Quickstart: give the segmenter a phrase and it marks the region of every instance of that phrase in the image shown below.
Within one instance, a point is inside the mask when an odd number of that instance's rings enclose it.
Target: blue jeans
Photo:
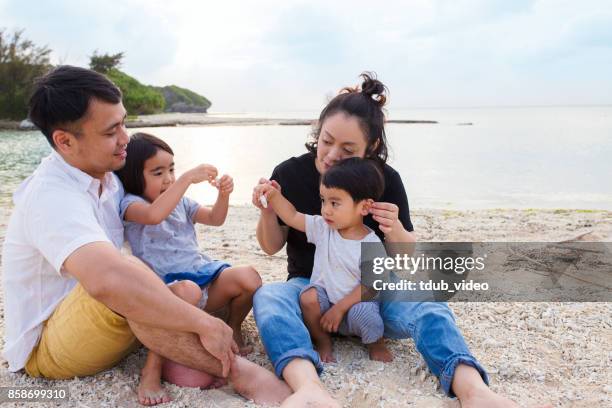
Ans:
[[[380,310],[385,326],[384,336],[393,339],[413,338],[417,349],[423,356],[431,372],[439,378],[442,388],[447,395],[454,396],[451,389],[454,372],[458,364],[466,364],[478,370],[484,382],[488,384],[488,377],[484,369],[471,354],[455,323],[454,315],[446,303],[436,302],[381,302]],[[310,283],[308,278],[294,278],[286,282],[277,282],[264,285],[255,293],[253,306],[255,319],[266,351],[273,364],[277,376],[282,377],[282,373],[287,364],[296,357],[310,360],[320,374],[323,369],[318,353],[314,350],[308,330],[303,321],[299,300],[299,294],[304,287]]]

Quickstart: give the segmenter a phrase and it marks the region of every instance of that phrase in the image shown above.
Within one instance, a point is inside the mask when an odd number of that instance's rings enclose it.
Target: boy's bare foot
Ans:
[[[332,341],[330,336],[326,336],[320,339],[314,339],[314,348],[316,349],[320,356],[321,361],[327,363],[332,363],[337,362],[333,354],[333,346]]]
[[[229,378],[232,385],[239,394],[246,398],[254,401],[258,404],[267,405],[278,405],[291,395],[292,391],[290,387],[283,381],[277,378],[275,374],[258,365],[238,356],[231,363]]]
[[[461,408],[519,408],[519,405],[507,398],[497,394],[487,387],[478,387],[469,393],[467,397],[460,400]],[[552,408],[552,405],[544,405],[539,408]]]
[[[339,408],[340,406],[320,384],[313,383],[312,385],[306,385],[301,387],[293,394],[286,399],[281,406],[287,408],[296,408],[305,407],[312,408],[310,407],[323,408]]]
[[[388,348],[387,348],[383,337],[377,341],[373,343],[367,345],[370,359],[375,361],[388,362],[393,361],[393,356]]]
[[[162,386],[160,380],[160,372],[156,370],[152,370],[142,369],[141,376],[137,391],[139,404],[150,406],[171,401],[172,399]]]
[[[189,387],[205,389],[218,388],[228,383],[223,378],[217,377],[202,371],[197,370],[166,359],[163,364],[162,373],[162,378],[168,382],[183,387]]]

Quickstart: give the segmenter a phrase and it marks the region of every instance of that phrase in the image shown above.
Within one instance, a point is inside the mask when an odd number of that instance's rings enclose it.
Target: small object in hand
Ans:
[[[260,203],[261,203],[264,208],[268,208],[268,203],[266,198],[265,195],[261,195],[259,198]]]

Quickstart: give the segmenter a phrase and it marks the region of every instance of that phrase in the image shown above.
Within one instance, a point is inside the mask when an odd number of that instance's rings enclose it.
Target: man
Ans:
[[[175,362],[218,376],[229,377],[238,392],[261,402],[279,402],[290,393],[286,385],[265,369],[233,355],[237,348],[232,339],[232,330],[224,323],[175,296],[146,265],[119,253],[123,240],[123,228],[118,209],[124,191],[113,172],[125,164],[128,137],[125,127],[126,114],[119,89],[102,74],[76,67],[60,66],[42,78],[36,85],[30,101],[30,119],[43,133],[54,150],[20,186],[14,196],[15,207],[8,226],[3,252],[3,281],[5,293],[6,336],[4,354],[11,371],[25,370],[31,376],[55,379],[91,375],[115,365],[140,342],[150,349]]]

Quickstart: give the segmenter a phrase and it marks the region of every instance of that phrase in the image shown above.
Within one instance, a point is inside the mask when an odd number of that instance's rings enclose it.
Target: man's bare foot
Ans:
[[[141,376],[137,391],[139,404],[150,406],[171,401],[172,399],[162,386],[160,380],[160,372],[156,370],[150,370],[142,369]]]
[[[236,356],[231,365],[229,379],[232,385],[239,394],[246,398],[254,401],[258,404],[267,405],[278,405],[291,395],[292,391],[290,387],[283,381],[276,377],[274,373],[244,358]]]
[[[162,373],[162,378],[168,382],[183,387],[189,387],[205,389],[218,388],[228,383],[222,378],[217,377],[202,371],[197,370],[166,359],[163,364]]]
[[[461,408],[519,408],[519,405],[507,398],[497,394],[487,387],[478,387],[470,392],[466,398],[460,400]],[[552,405],[544,405],[539,408],[552,408]]]
[[[281,408],[298,408],[302,407],[315,408],[339,408],[340,406],[320,384],[312,383],[312,385],[307,385],[303,386],[285,400],[281,406]]]
[[[319,353],[321,361],[327,363],[332,363],[337,362],[333,354],[333,344],[330,336],[326,336],[325,338],[319,339],[314,340],[314,347],[317,351]]]
[[[377,341],[373,343],[367,345],[370,359],[375,361],[388,362],[393,361],[393,356],[388,348],[387,348],[383,337]]]

